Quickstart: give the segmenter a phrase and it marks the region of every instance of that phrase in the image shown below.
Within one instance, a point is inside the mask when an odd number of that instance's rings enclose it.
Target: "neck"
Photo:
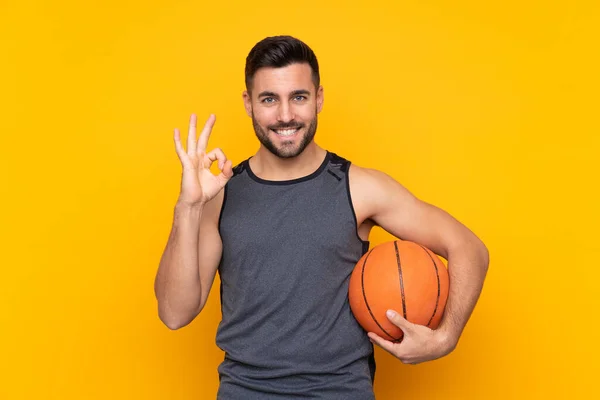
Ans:
[[[308,145],[302,153],[295,157],[291,158],[281,158],[273,154],[267,149],[261,146],[255,155],[249,161],[253,173],[263,179],[277,181],[297,179],[310,174],[316,170],[322,163],[327,151],[313,142]]]

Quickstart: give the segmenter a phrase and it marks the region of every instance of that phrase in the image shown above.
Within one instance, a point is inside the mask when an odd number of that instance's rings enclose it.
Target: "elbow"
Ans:
[[[180,320],[173,319],[169,319],[161,317],[162,318],[160,318],[164,325],[171,330],[178,330],[182,328],[188,324]]]
[[[178,330],[184,327],[189,324],[191,320],[175,316],[169,316],[162,314],[159,311],[159,318],[164,325],[171,330]]]
[[[158,315],[160,320],[165,326],[171,330],[178,330],[186,326],[191,323],[198,314],[199,314],[200,310],[194,313],[190,313],[182,312],[177,313],[172,311],[166,310],[162,307],[159,307]]]
[[[489,259],[490,255],[489,254],[489,250],[487,246],[481,241],[480,247],[482,255],[483,258],[486,265],[489,264]]]
[[[489,262],[490,258],[489,251],[486,245],[481,241],[480,240],[478,248],[478,252],[480,260],[480,264],[485,274],[486,273],[487,273],[489,266]]]

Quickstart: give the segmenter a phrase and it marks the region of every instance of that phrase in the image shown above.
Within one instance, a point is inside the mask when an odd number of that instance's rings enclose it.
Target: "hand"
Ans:
[[[179,130],[175,129],[174,138],[177,154],[183,167],[181,187],[181,192],[177,203],[192,205],[203,204],[215,197],[233,175],[231,160],[228,160],[222,150],[217,148],[207,153],[206,150],[210,134],[216,118],[214,114],[210,115],[200,135],[198,142],[196,142],[196,114],[191,115],[187,143],[187,154],[181,143]],[[217,160],[221,173],[215,176],[210,170],[211,165]]]
[[[370,331],[368,335],[372,342],[376,344],[396,357],[402,362],[406,364],[416,364],[440,358],[450,353],[456,345],[455,341],[450,340],[444,332],[437,330],[433,330],[425,326],[411,323],[391,309],[387,314],[389,320],[403,331],[403,337],[400,343],[395,343],[384,339]]]

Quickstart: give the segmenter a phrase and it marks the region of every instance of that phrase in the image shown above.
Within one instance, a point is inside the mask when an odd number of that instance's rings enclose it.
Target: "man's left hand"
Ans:
[[[403,331],[403,337],[400,343],[395,343],[384,339],[372,332],[367,333],[371,341],[390,353],[406,364],[416,364],[437,359],[442,357],[453,351],[456,345],[456,340],[440,330],[433,330],[425,326],[411,323],[396,312],[392,310],[386,314],[389,320]]]

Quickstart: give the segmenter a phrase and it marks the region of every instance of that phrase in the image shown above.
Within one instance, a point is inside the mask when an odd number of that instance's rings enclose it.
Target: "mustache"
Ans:
[[[304,124],[296,123],[289,123],[285,124],[280,124],[268,126],[268,128],[272,130],[283,129],[299,129],[304,127]]]

